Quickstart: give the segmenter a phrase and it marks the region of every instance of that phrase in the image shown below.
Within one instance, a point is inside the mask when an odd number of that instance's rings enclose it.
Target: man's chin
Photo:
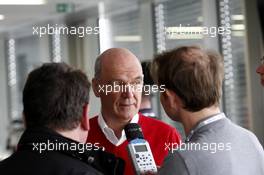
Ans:
[[[125,120],[129,120],[129,121],[138,113],[134,111],[130,111],[124,110],[126,111],[120,111],[119,113],[119,117],[125,119]]]
[[[120,113],[126,113],[124,114],[128,113],[126,114],[136,113],[136,107],[134,105],[131,105],[127,106],[120,106],[118,110],[119,110]]]
[[[165,111],[168,117],[172,120],[177,122],[181,122],[180,119],[177,115],[170,113],[168,113]]]

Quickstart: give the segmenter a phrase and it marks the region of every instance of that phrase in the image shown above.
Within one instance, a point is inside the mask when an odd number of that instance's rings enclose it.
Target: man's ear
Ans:
[[[89,130],[90,129],[89,120],[89,114],[88,116],[89,109],[89,105],[87,104],[83,106],[83,111],[81,123],[81,127],[85,130]]]
[[[169,107],[173,108],[177,107],[182,106],[181,100],[180,99],[175,92],[169,89],[166,89],[165,92],[162,93],[166,93],[164,95],[165,100],[169,101],[168,102]]]
[[[95,78],[93,78],[92,81],[92,85],[93,91],[96,97],[100,97],[99,84],[98,80]]]

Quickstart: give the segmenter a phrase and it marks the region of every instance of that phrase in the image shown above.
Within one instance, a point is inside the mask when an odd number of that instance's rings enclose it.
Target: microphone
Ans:
[[[126,137],[129,143],[127,147],[128,152],[132,161],[135,171],[136,174],[138,175],[146,173],[153,173],[153,174],[157,173],[157,169],[151,150],[149,144],[144,138],[141,127],[136,123],[130,123],[125,126],[125,131]]]

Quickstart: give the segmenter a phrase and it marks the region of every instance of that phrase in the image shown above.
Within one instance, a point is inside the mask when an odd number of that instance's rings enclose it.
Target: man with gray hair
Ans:
[[[97,58],[95,66],[95,76],[92,81],[93,90],[96,96],[100,98],[101,102],[101,111],[99,115],[90,120],[91,125],[90,132],[94,134],[89,134],[87,141],[93,143],[99,143],[99,145],[104,147],[106,151],[110,152],[124,159],[126,163],[125,170],[125,175],[131,175],[135,174],[133,170],[132,163],[128,155],[126,147],[127,147],[128,143],[125,136],[124,127],[129,123],[137,123],[141,126],[144,137],[149,143],[156,163],[159,167],[169,150],[165,149],[165,144],[173,143],[177,145],[180,141],[180,136],[176,130],[176,129],[158,120],[143,116],[142,114],[138,113],[140,105],[143,82],[143,76],[141,64],[135,55],[128,50],[123,48],[113,48],[105,51]]]

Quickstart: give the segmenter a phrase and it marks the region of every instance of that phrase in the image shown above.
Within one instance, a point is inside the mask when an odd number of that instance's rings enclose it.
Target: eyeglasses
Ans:
[[[260,60],[262,65],[264,65],[264,55]]]

